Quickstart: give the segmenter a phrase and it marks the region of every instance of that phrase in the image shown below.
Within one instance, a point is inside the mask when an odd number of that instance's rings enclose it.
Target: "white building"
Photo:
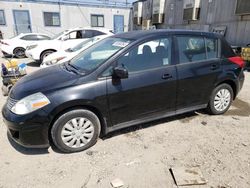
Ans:
[[[94,0],[90,3],[79,1],[53,0],[35,0],[0,0],[0,30],[4,38],[8,38],[20,33],[35,32],[40,32],[52,35],[67,29],[77,27],[104,27],[116,32],[128,31],[130,26],[130,14],[131,10],[129,4],[101,3],[94,3]]]

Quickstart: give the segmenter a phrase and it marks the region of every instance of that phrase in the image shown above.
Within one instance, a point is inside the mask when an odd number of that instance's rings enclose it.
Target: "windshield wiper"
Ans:
[[[81,74],[80,73],[77,68],[68,62],[67,61],[64,65],[66,70],[70,72],[73,72],[77,74]]]
[[[79,69],[78,67],[74,65],[69,62],[68,61],[68,65],[72,67],[76,70],[80,70]]]
[[[89,71],[87,69],[83,69],[78,67],[77,66],[70,63],[70,61],[67,62],[66,63],[65,61],[64,66],[67,71],[76,73],[77,74],[84,75]]]

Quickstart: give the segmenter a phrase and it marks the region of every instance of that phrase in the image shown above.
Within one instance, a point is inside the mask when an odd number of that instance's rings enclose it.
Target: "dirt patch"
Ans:
[[[231,116],[235,115],[238,116],[242,116],[246,117],[250,116],[250,107],[249,103],[246,102],[238,98],[234,101],[233,101],[232,105],[234,108],[229,109],[229,111],[224,114],[227,116]]]

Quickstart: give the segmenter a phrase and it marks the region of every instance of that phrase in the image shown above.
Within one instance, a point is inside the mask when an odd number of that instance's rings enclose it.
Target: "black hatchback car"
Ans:
[[[114,35],[95,44],[67,63],[40,70],[22,78],[12,89],[2,112],[10,136],[17,142],[26,147],[49,147],[51,142],[60,150],[64,152],[73,152],[85,150],[95,144],[100,134],[104,135],[114,130],[170,116],[200,109],[206,109],[212,114],[222,114],[227,111],[243,85],[244,77],[243,71],[244,62],[241,58],[236,56],[231,48],[222,36],[212,33],[194,31],[174,30],[156,30],[154,31],[135,31]]]

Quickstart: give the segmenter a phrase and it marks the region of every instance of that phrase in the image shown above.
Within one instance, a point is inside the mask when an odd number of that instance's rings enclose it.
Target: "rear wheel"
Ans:
[[[13,50],[13,54],[18,58],[25,58],[26,57],[25,54],[25,49],[21,47],[18,47]]]
[[[223,114],[228,110],[231,105],[233,98],[233,91],[231,86],[227,84],[222,84],[218,86],[213,90],[208,106],[208,111],[212,114],[216,115]]]
[[[40,61],[43,62],[44,58],[51,54],[55,52],[56,51],[50,50],[49,50],[42,52],[42,53],[40,57]]]
[[[73,110],[66,113],[62,115],[57,119],[52,127],[51,132],[52,140],[54,144],[60,151],[69,153],[70,152],[77,152],[82,151],[94,145],[96,142],[100,134],[100,122],[97,116],[92,112],[87,110],[77,109],[78,110]]]

